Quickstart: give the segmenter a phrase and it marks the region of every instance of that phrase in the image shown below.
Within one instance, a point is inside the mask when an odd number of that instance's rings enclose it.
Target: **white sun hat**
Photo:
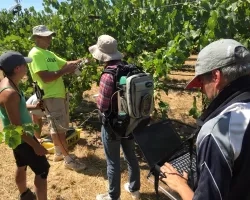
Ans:
[[[100,35],[98,39],[97,44],[90,47],[89,46],[89,51],[95,59],[105,62],[113,60],[118,60],[122,59],[123,56],[122,55],[117,49],[117,40],[112,37],[108,35]]]

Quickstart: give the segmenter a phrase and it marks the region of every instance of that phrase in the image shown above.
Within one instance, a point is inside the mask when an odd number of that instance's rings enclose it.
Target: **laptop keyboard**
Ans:
[[[190,153],[188,152],[180,156],[169,162],[175,169],[177,169],[178,172],[182,174],[183,172],[184,171],[188,173],[190,170]],[[196,166],[196,162],[195,155],[193,155],[192,161],[193,159],[192,166],[192,170],[195,171],[196,171],[195,166]]]

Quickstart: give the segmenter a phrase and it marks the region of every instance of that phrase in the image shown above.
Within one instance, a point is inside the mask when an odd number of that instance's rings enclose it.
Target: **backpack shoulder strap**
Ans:
[[[101,73],[101,77],[102,75],[107,73],[112,75],[115,76],[116,74],[117,68],[107,68]]]
[[[103,74],[111,74],[113,76],[114,80],[114,89],[118,88],[117,87],[117,76],[118,68],[112,68],[106,67],[108,68],[105,68],[103,72],[101,74],[99,82],[100,82],[101,78]]]
[[[118,68],[107,68],[109,67],[105,68],[103,72],[101,73],[100,80],[103,74],[111,74],[114,78],[115,79],[116,79],[117,69]],[[114,80],[115,82],[117,81],[115,80]]]

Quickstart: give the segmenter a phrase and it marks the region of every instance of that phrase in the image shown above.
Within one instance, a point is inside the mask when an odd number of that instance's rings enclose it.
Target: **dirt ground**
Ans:
[[[58,200],[62,199],[67,200],[94,200],[97,194],[106,192],[108,184],[106,173],[106,162],[100,138],[100,133],[98,128],[94,129],[85,124],[81,132],[81,139],[71,152],[77,155],[83,163],[84,161],[88,168],[80,173],[64,169],[63,162],[53,163],[51,154],[48,157],[51,165],[50,172],[48,179],[48,196],[50,200]],[[193,92],[188,92],[183,90],[184,85],[192,78],[194,61],[192,59],[185,64],[190,66],[188,71],[172,71],[170,75],[170,87],[168,95],[162,93],[162,99],[171,105],[168,113],[169,117],[190,124],[194,124],[195,120],[188,115],[188,110],[192,107],[193,97],[197,93]],[[0,146],[0,178],[2,183],[0,186],[0,200],[14,200],[18,199],[18,191],[14,182],[15,164],[11,149],[2,143]],[[146,163],[140,158],[141,180],[141,200],[151,200],[155,199],[154,189],[153,185],[149,183],[146,177],[149,171]],[[128,172],[121,152],[121,200],[128,200],[132,198],[123,188],[123,184],[127,182],[128,178]],[[83,94],[84,100],[88,102],[89,108],[92,108],[94,101],[92,95],[98,93],[98,87],[93,87],[91,91],[88,91]],[[30,168],[27,171],[27,176],[28,186],[33,190],[33,186],[34,175],[32,174]],[[163,200],[168,198],[163,195],[159,198]],[[87,115],[82,115],[85,120]],[[46,127],[42,130],[46,132]],[[199,108],[201,105],[199,99]]]

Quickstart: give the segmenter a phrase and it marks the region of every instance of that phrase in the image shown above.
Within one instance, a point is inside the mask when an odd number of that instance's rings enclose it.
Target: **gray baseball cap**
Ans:
[[[33,27],[33,33],[31,37],[30,38],[30,39],[34,38],[32,37],[35,36],[35,35],[44,37],[52,35],[53,36],[57,35],[56,34],[55,32],[51,31],[44,25],[40,25]]]
[[[27,57],[24,57],[21,53],[13,51],[8,51],[4,53],[0,56],[0,69],[4,71],[5,72],[11,72],[15,67],[32,62],[32,59]]]
[[[202,86],[198,78],[199,75],[205,74],[214,70],[217,69],[237,64],[250,64],[250,52],[240,43],[232,39],[220,39],[220,40],[213,42],[202,49],[198,55],[197,61],[195,67],[195,77],[187,84],[186,89],[196,88],[200,88]]]

